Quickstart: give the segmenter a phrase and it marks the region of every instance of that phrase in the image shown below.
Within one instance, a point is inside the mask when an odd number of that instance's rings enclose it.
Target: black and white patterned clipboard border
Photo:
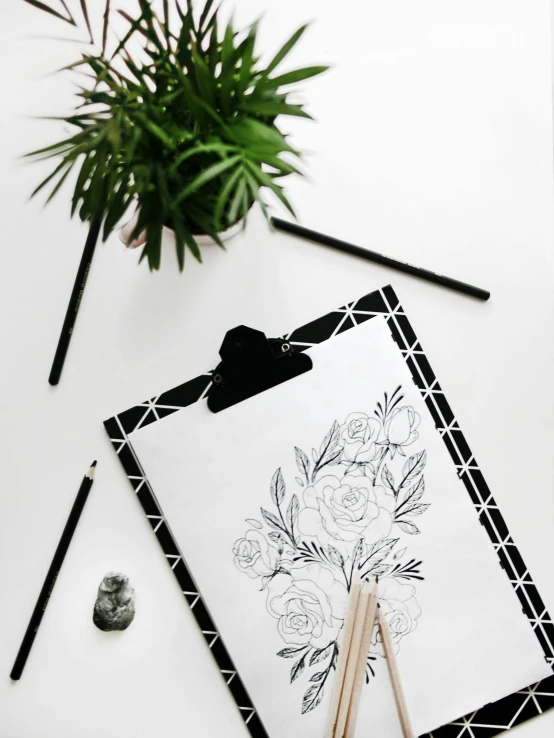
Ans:
[[[544,652],[547,663],[554,669],[554,625],[515,545],[467,443],[417,338],[392,288],[388,286],[324,316],[288,334],[286,338],[301,351],[321,343],[378,315],[384,316],[448,450],[497,553],[500,564],[509,578]],[[199,626],[253,738],[266,738],[267,734],[200,595],[148,481],[144,474],[128,440],[128,434],[151,423],[155,422],[207,396],[212,385],[211,374],[204,374],[104,422],[110,439]],[[554,674],[548,678],[482,708],[434,731],[423,738],[490,738],[535,716],[554,706]]]

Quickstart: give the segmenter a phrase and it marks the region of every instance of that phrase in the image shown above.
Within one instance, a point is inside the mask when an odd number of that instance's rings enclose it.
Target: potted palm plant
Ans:
[[[146,258],[151,270],[160,267],[163,228],[173,230],[179,268],[183,269],[187,249],[201,262],[200,233],[222,246],[225,233],[244,220],[253,203],[258,203],[267,218],[264,193],[270,191],[293,213],[281,183],[282,178],[297,172],[299,152],[290,146],[278,123],[279,115],[309,117],[303,106],[288,101],[295,84],[324,72],[328,67],[314,66],[279,74],[279,67],[306,30],[306,25],[295,32],[264,67],[256,55],[257,23],[238,33],[231,21],[220,28],[218,8],[214,8],[214,0],[207,0],[197,9],[190,0],[184,5],[163,0],[163,12],[156,13],[150,0],[138,0],[136,16],[114,8],[106,1],[101,39],[96,44],[85,0],[79,0],[78,9],[90,37],[90,48],[65,70],[87,71],[86,86],[80,86],[75,110],[60,119],[74,128],[73,135],[27,156],[60,160],[52,173],[36,189],[33,196],[49,185],[48,201],[56,195],[74,168],[77,172],[70,211],[91,224],[100,222],[104,241],[132,211],[136,212],[126,235],[128,241],[143,245],[141,260]],[[64,0],[58,9],[37,0],[24,1],[74,26],[80,25]],[[121,39],[110,42],[110,20],[116,11],[128,25]]]

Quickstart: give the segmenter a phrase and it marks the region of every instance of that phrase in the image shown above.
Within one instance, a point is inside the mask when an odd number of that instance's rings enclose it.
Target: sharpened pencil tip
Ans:
[[[95,468],[97,463],[95,459],[85,476],[92,480],[94,477]]]
[[[91,469],[92,468],[96,467],[97,463],[97,459],[96,461],[95,459],[91,465]]]

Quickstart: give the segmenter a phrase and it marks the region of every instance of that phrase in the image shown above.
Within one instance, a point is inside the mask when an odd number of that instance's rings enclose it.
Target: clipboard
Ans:
[[[530,623],[550,668],[554,668],[554,625],[511,536],[475,459],[411,325],[392,288],[388,285],[270,342],[261,334],[256,335],[243,327],[230,331],[222,346],[222,361],[216,370],[199,376],[116,415],[104,423],[107,433],[198,624],[253,738],[262,738],[268,735],[210,615],[206,605],[185,562],[151,486],[129,441],[129,434],[166,417],[198,401],[207,399],[213,411],[220,412],[251,395],[268,390],[280,382],[289,381],[312,369],[310,362],[302,361],[303,352],[378,316],[383,317],[445,444],[449,454],[497,554],[499,563],[509,580]],[[427,738],[489,738],[554,707],[554,675],[507,696],[426,734]],[[226,351],[237,337],[246,340],[248,351]],[[260,354],[265,365],[260,369]]]

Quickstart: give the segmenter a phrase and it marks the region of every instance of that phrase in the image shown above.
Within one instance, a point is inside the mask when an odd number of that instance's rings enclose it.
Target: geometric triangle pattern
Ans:
[[[458,473],[493,544],[501,567],[507,575],[545,655],[545,660],[554,669],[554,624],[512,539],[481,472],[418,340],[392,288],[388,286],[363,297],[283,336],[298,352],[314,346],[379,315],[383,316],[444,441]],[[266,738],[267,734],[229,655],[174,538],[153,490],[136,457],[128,437],[131,432],[163,418],[208,396],[212,386],[212,371],[193,379],[113,417],[104,423],[107,433],[185,597],[253,738]],[[437,729],[421,738],[490,738],[554,707],[554,674],[550,677]]]

